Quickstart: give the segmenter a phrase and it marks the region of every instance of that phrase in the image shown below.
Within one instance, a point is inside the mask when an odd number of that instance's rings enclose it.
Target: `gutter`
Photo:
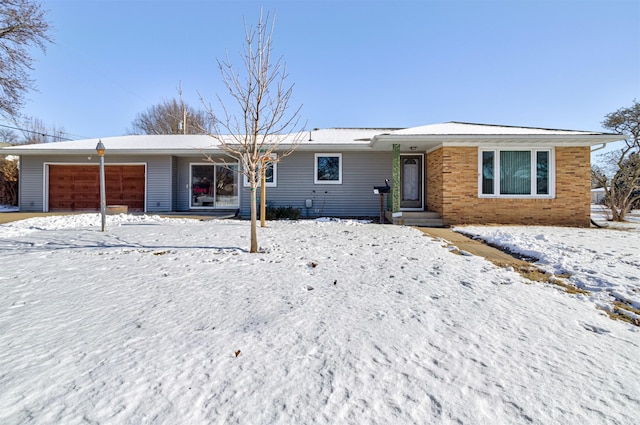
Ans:
[[[606,141],[605,143],[602,143],[602,145],[598,147],[594,148],[592,148],[590,152],[592,153],[605,148],[607,145]]]

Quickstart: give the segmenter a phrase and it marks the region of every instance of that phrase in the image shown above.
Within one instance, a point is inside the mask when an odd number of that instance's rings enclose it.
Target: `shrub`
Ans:
[[[284,207],[277,207],[267,206],[266,210],[266,214],[265,218],[268,220],[298,220],[301,214],[301,210],[297,208],[293,208],[292,206]]]

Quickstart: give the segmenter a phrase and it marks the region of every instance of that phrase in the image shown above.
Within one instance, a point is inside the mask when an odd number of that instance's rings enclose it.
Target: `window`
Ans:
[[[552,197],[552,149],[515,149],[511,150],[489,149],[481,149],[479,157],[479,197]]]
[[[342,184],[342,154],[315,154],[314,173],[314,184]]]
[[[494,194],[494,170],[495,166],[494,163],[495,151],[482,151],[482,161],[481,165],[482,173],[482,189],[481,193],[486,195],[489,194]]]
[[[266,164],[266,187],[277,187],[277,162],[273,161],[268,161]],[[243,184],[246,188],[250,186],[248,178],[246,174],[244,176]],[[273,153],[269,156],[273,159],[277,159],[277,154]],[[258,181],[258,187],[262,186],[261,185],[261,181]]]
[[[237,164],[191,164],[191,195],[190,206],[193,208],[226,208],[231,207],[236,208],[239,206],[238,185],[238,168]]]
[[[549,157],[550,151],[539,151],[535,153],[537,154],[536,163],[536,186],[538,195],[549,195]]]

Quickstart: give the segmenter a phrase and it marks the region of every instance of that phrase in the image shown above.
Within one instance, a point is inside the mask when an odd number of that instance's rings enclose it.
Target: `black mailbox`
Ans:
[[[385,179],[385,186],[374,186],[374,194],[379,194],[390,193],[390,187],[388,183],[390,181],[387,179]]]

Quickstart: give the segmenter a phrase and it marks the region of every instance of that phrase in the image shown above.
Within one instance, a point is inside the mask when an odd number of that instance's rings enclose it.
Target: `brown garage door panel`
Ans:
[[[74,205],[73,201],[53,201],[55,202],[50,202],[50,205],[49,210],[54,212],[57,211],[68,211],[73,210],[73,205]]]
[[[84,182],[74,182],[76,183],[72,186],[75,193],[99,193],[100,188],[99,184],[95,184]]]
[[[100,201],[99,166],[49,165],[49,211],[100,211]],[[116,166],[106,165],[105,170],[105,181],[106,201],[108,205],[127,205],[132,212],[144,210],[145,188],[145,169],[144,165],[126,166]]]
[[[99,186],[99,173],[95,173],[95,175],[92,175],[86,172],[82,172],[74,175],[74,183],[77,184],[81,183],[95,186]]]

